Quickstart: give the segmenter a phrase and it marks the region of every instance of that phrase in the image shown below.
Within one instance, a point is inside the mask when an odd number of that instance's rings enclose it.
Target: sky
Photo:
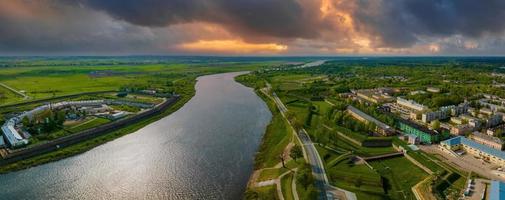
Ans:
[[[263,55],[267,56],[288,55],[298,56],[305,55],[337,56],[364,55],[505,55],[505,0],[488,0],[484,1],[472,0],[0,0],[0,55],[210,55]]]

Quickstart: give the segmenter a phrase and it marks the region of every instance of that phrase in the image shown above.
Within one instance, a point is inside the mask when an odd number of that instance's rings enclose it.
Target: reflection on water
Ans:
[[[239,73],[229,73],[199,77],[196,87],[196,95],[183,108],[172,114],[135,132],[95,148],[78,156],[17,172],[0,175],[0,199],[239,199],[245,189],[247,180],[252,170],[253,158],[265,128],[271,117],[267,107],[254,93],[251,89],[234,82],[233,77]]]

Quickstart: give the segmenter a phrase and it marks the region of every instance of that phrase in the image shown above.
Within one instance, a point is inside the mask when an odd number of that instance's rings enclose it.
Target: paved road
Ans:
[[[318,199],[324,200],[327,199],[333,199],[332,193],[327,193],[326,188],[327,190],[328,180],[324,168],[324,166],[318,153],[314,145],[307,134],[306,129],[301,129],[297,134],[305,149],[307,154],[309,163],[311,166],[313,175],[315,179],[316,183],[315,183],[320,192]],[[284,105],[277,95],[273,92],[272,94],[273,98],[279,109],[283,114],[288,111],[287,107]],[[268,91],[272,87],[267,83]]]

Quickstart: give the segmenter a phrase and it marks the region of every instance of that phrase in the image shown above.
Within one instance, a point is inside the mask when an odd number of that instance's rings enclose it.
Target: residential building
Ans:
[[[491,115],[490,117],[485,120],[486,124],[486,127],[493,127],[498,125],[502,123],[503,121],[503,120],[502,116],[495,114],[496,115]]]
[[[449,113],[448,110],[441,110],[437,111],[433,111],[435,112],[430,111],[430,112],[423,113],[421,118],[424,123],[428,123],[435,120],[445,119],[449,117]]]
[[[460,125],[452,126],[450,130],[450,133],[454,135],[464,135],[473,131],[473,127],[467,124],[462,124],[464,125]]]
[[[376,131],[380,134],[385,136],[389,136],[395,134],[395,129],[369,115],[352,106],[348,106],[347,109],[348,113],[349,113],[355,118],[363,122],[375,124],[377,128]]]
[[[466,120],[470,126],[474,127],[475,129],[480,128],[482,124],[480,120],[479,119],[465,114],[466,115],[462,115],[459,117],[463,120]]]
[[[453,105],[451,106],[446,107],[451,110],[450,111],[452,116],[458,116],[467,113],[470,107],[468,102],[464,102],[456,106]]]
[[[480,113],[488,115],[492,115],[493,113],[493,111],[491,109],[487,108],[481,108],[479,111]]]
[[[428,123],[435,120],[440,120],[449,118],[451,116],[458,116],[462,114],[467,113],[469,107],[468,103],[465,102],[460,104],[456,106],[454,105],[441,107],[438,111],[430,111],[422,114],[422,120],[424,123]]]
[[[388,94],[392,94],[392,90],[388,88],[380,88],[378,89],[369,89],[359,90],[355,91],[356,95],[360,98],[369,102],[380,104],[394,101],[394,97],[393,97]]]
[[[397,104],[403,107],[416,111],[420,111],[420,112],[424,111],[428,109],[429,108],[412,100],[402,99],[404,98],[398,97],[397,100]]]
[[[495,137],[485,134],[478,132],[473,132],[469,139],[471,139],[478,143],[491,147],[495,149],[502,150],[503,146],[503,141],[499,138]]]
[[[505,166],[505,152],[487,146],[466,138],[462,136],[458,136],[441,142],[440,145],[445,149],[454,152],[454,151],[463,150],[472,155],[479,157],[484,160],[486,160],[497,165]],[[457,154],[452,154],[455,155]]]
[[[405,134],[409,134],[414,135],[418,137],[421,143],[430,144],[438,142],[443,139],[447,137],[448,137],[448,133],[444,132],[440,133],[422,126],[410,121],[399,118],[397,118],[396,127],[400,130]]]
[[[460,125],[464,123],[464,120],[462,118],[456,117],[451,117],[450,120],[452,123]]]
[[[491,136],[498,136],[498,134],[501,134],[505,132],[505,124],[503,124],[498,126],[490,128],[489,127],[486,131],[486,135],[487,134]]]

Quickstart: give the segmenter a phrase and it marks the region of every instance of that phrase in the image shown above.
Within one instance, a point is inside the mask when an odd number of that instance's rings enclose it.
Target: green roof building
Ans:
[[[401,119],[397,119],[396,126],[396,127],[404,133],[413,135],[417,136],[420,140],[421,143],[429,144],[436,143],[448,137],[449,133],[447,131],[440,133],[434,131],[427,128],[414,123],[407,120]]]

